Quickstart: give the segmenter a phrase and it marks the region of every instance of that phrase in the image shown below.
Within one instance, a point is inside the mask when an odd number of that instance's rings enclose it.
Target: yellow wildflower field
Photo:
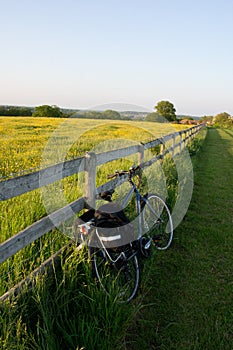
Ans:
[[[71,118],[64,119],[21,117],[0,117],[0,181],[37,170],[44,167],[64,160],[82,156],[87,151],[94,151],[98,153],[111,149],[116,149],[133,144],[140,141],[145,142],[176,131],[186,127],[178,125],[163,124],[135,121],[88,120]],[[56,229],[37,240],[1,264],[0,272],[2,277],[0,284],[0,295],[13,286],[65,244],[69,238]],[[0,243],[11,237],[47,214],[40,189],[38,189],[14,198],[0,202]],[[74,175],[60,181],[68,203],[83,195],[78,176]],[[97,185],[106,182],[106,174],[113,171],[119,163],[113,162],[97,168]],[[125,167],[131,164],[132,159],[124,161],[119,165]]]
[[[66,159],[71,159],[83,155],[86,151],[90,151],[99,144],[107,140],[113,140],[120,139],[146,142],[166,134],[174,132],[178,129],[184,128],[184,126],[166,123],[162,124],[158,123],[138,121],[119,121],[82,119],[72,118],[65,119],[53,118],[12,117],[0,117],[0,180],[19,175],[24,172],[30,172],[41,166],[41,160],[47,143],[52,140],[54,147],[57,151],[61,145],[68,144]],[[58,154],[55,158],[49,161],[50,165],[64,159],[64,154],[60,160]]]

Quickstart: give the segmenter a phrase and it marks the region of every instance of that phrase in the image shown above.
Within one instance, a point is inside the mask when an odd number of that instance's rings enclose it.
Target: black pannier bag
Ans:
[[[92,209],[87,211],[74,221],[74,238],[77,243],[81,243],[81,239],[80,235],[79,226],[93,219],[93,225],[88,233],[88,237],[87,242],[89,246],[101,248],[103,244],[107,248],[115,248],[129,243],[135,240],[133,225],[130,222],[128,218],[125,214],[120,205],[110,202],[101,206],[96,210]]]
[[[114,248],[125,245],[135,240],[133,226],[130,222],[128,218],[125,214],[120,205],[112,202],[103,205],[96,210],[94,214],[96,230],[94,227],[94,233],[90,242],[90,246],[102,247],[102,243],[106,248]]]
[[[114,190],[107,191],[103,192],[98,196],[100,197],[108,202],[97,209],[91,209],[83,214],[75,221],[74,226],[74,234],[75,240],[79,242],[79,226],[93,219],[93,225],[88,233],[88,237],[87,242],[89,246],[98,247],[102,247],[103,245],[107,248],[115,248],[132,242],[137,239],[134,233],[133,225],[130,222],[128,218],[125,214],[122,208],[119,204],[112,202],[112,195]]]

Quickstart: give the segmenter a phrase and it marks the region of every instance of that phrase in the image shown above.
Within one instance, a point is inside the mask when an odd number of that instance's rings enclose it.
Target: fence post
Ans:
[[[179,132],[180,138],[180,149],[179,153],[181,154],[182,150],[182,140],[183,142],[182,137],[182,132],[183,131]]]
[[[93,208],[95,208],[96,187],[96,167],[97,161],[96,154],[93,152],[87,152],[85,156],[85,184],[86,190],[85,194],[88,205],[89,205]]]
[[[138,163],[141,164],[143,163],[144,159],[144,147],[143,145],[139,145],[138,148]]]
[[[189,131],[189,139],[192,140],[192,127]]]
[[[176,134],[173,134],[172,139],[172,157],[174,157],[175,153],[175,144]]]
[[[163,138],[160,138],[161,143],[160,144],[160,148],[161,162],[163,162],[165,151],[165,142]]]
[[[187,138],[186,140],[187,134],[187,130],[184,130],[184,149],[186,147],[187,143]]]
[[[193,127],[190,129],[190,139],[191,141],[194,137],[194,133],[196,129],[197,128]]]

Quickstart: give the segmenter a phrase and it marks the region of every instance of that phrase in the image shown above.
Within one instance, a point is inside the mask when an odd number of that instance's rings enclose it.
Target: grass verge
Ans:
[[[158,349],[163,350],[178,349],[196,350],[233,349],[233,311],[232,288],[233,284],[232,273],[232,254],[233,250],[232,221],[232,200],[233,196],[232,177],[233,132],[228,130],[210,129],[201,152],[197,153],[194,158],[194,190],[191,204],[184,220],[176,230],[174,242],[169,251],[158,253],[153,266],[149,260],[144,269],[149,270],[149,273],[144,273],[144,280],[142,284],[142,291],[145,295],[138,314],[128,331],[124,349],[130,350],[143,349]]]

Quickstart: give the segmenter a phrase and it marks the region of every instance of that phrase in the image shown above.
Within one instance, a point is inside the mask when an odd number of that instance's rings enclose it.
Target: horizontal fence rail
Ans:
[[[85,184],[86,192],[84,197],[80,198],[60,209],[44,217],[18,233],[4,242],[0,244],[0,264],[34,241],[72,217],[76,213],[89,206],[94,205],[96,193],[115,188],[127,180],[126,178],[114,179],[96,188],[96,170],[97,166],[134,154],[138,154],[138,162],[143,170],[164,157],[168,153],[174,154],[178,148],[178,155],[189,141],[203,128],[204,124],[200,124],[184,130],[170,134],[146,143],[97,154],[90,152],[84,156],[79,158],[54,165],[45,169],[4,181],[0,182],[0,201],[6,200],[40,188],[44,186],[72,175],[84,171],[85,173]],[[144,162],[144,151],[152,148],[160,145],[160,153],[149,160]],[[171,147],[166,147],[166,142],[172,141]]]

